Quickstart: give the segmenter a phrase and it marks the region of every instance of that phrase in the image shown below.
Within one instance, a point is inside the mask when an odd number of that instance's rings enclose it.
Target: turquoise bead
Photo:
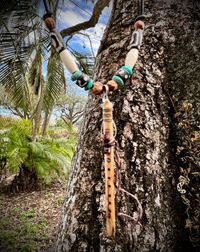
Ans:
[[[79,70],[75,72],[74,72],[71,77],[72,82],[73,81],[76,81],[82,74],[83,73]]]
[[[118,85],[123,86],[124,86],[124,81],[118,76],[114,75],[112,78],[112,80],[114,80]]]
[[[122,70],[123,69],[129,73],[129,75],[132,75],[133,73],[132,69],[128,66],[122,66]]]
[[[85,88],[86,91],[92,88],[93,86],[93,81],[91,80],[89,80]]]

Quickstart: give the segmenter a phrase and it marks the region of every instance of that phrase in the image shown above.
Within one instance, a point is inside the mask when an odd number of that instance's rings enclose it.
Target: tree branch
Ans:
[[[78,34],[85,36],[88,38],[90,44],[92,55],[95,59],[95,56],[93,48],[91,39],[89,35],[82,32],[78,32]]]
[[[83,116],[84,112],[84,111],[80,112],[78,113],[80,114],[76,113],[73,117],[72,122],[72,124],[74,124]]]
[[[65,29],[60,32],[63,38],[66,36],[71,35],[81,30],[83,30],[87,29],[91,27],[94,27],[97,23],[101,14],[102,10],[108,5],[111,0],[98,0],[94,7],[93,12],[91,18],[87,21],[83,22],[71,27]]]
[[[61,119],[67,124],[69,121],[69,119],[67,117],[68,121],[62,116],[61,115]]]

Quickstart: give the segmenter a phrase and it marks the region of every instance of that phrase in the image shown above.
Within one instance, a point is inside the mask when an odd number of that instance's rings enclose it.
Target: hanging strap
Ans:
[[[46,14],[51,13],[52,13],[50,10],[50,9],[47,3],[47,0],[43,0],[44,5]]]
[[[47,18],[52,18],[52,20],[54,19],[53,14],[51,10],[49,4],[48,6],[47,0],[43,0],[45,10],[45,14],[43,16],[43,20],[44,20],[46,25],[49,30],[51,30],[56,27],[53,26],[55,26],[55,22],[54,20],[54,24],[52,24],[52,21],[47,21],[46,22]]]
[[[144,0],[139,0],[139,16],[144,16]]]
[[[135,18],[135,22],[139,20],[144,20],[145,19],[144,10],[144,0],[138,0],[138,15],[136,19]]]

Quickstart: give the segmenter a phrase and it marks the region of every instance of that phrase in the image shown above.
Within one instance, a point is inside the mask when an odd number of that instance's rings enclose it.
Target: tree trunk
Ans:
[[[41,79],[40,84],[40,88],[38,104],[37,104],[34,118],[33,135],[33,141],[36,141],[38,136],[40,132],[39,133],[40,129],[41,119],[42,109],[44,101],[44,82],[41,76],[40,81]],[[45,116],[45,121],[46,119],[46,114]]]
[[[45,114],[43,123],[42,128],[42,137],[48,136],[47,135],[48,130],[51,114],[52,114],[52,110],[48,112],[45,112]]]
[[[34,170],[32,171],[31,171],[25,166],[23,164],[18,175],[17,174],[9,187],[9,191],[13,193],[15,193],[27,191],[31,191],[37,189],[38,189],[39,185],[38,183],[38,179]]]
[[[199,40],[199,17],[194,8],[195,1],[179,0],[145,1],[145,11],[147,16],[145,33],[139,59],[134,71],[138,78],[133,76],[120,91],[114,92],[110,97],[114,106],[114,118],[117,128],[116,140],[119,147],[118,154],[120,158],[120,171],[123,188],[137,196],[143,208],[143,218],[135,225],[129,220],[122,217],[117,217],[117,225],[116,236],[113,240],[106,237],[105,231],[104,184],[104,175],[101,132],[101,115],[100,98],[90,96],[88,102],[84,120],[72,166],[72,170],[67,189],[67,193],[58,234],[57,251],[115,251],[119,252],[138,251],[195,251],[189,240],[189,235],[185,229],[185,209],[177,188],[180,164],[177,155],[177,147],[184,140],[178,132],[178,126],[176,114],[183,101],[187,100],[193,104],[193,111],[192,118],[198,118],[199,88],[200,71],[192,71],[199,68],[200,47]],[[95,74],[94,78],[106,83],[124,62],[133,29],[131,22],[136,15],[138,10],[137,1],[114,0],[112,15],[101,45],[98,54]],[[123,194],[117,194],[117,211],[131,215],[137,210],[137,206],[133,200]],[[177,133],[180,137],[175,139]],[[198,249],[198,242],[195,247]]]

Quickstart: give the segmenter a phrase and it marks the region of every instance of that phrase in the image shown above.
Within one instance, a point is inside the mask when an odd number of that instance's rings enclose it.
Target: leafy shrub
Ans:
[[[26,169],[31,172],[35,172],[38,179],[41,179],[47,183],[51,181],[52,177],[55,177],[56,174],[60,176],[63,175],[68,175],[71,159],[73,155],[74,149],[76,142],[76,138],[73,136],[66,139],[41,139],[36,141],[32,141],[31,132],[30,122],[26,120],[20,120],[8,131],[7,136],[7,151],[6,155],[8,164],[8,168],[11,172],[15,173],[19,173],[20,169]]]
[[[17,119],[12,117],[4,116],[0,116],[0,130],[4,129],[2,130],[12,127],[17,121]]]

